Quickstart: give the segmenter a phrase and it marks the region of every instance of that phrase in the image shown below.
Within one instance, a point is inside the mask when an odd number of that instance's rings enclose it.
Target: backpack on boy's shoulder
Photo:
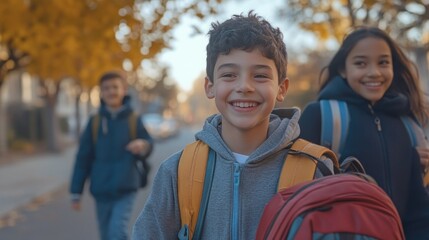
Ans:
[[[364,174],[347,174],[343,173],[324,177],[314,180],[309,183],[304,183],[294,186],[276,194],[265,207],[256,235],[257,240],[268,239],[273,240],[282,239],[355,239],[370,240],[374,239],[397,240],[405,239],[400,217],[393,203],[386,193]]]
[[[197,141],[186,146],[183,151],[179,161],[178,172],[178,196],[182,227],[178,235],[179,239],[200,239],[211,187],[216,162],[215,159],[215,153],[210,149],[208,145],[201,141]],[[334,152],[327,148],[319,145],[314,144],[302,139],[297,139],[290,148],[282,169],[278,184],[278,191],[281,191],[296,184],[306,182],[313,179],[317,169],[324,175],[333,174],[320,159],[323,155],[333,160],[334,168],[338,169],[338,162]]]
[[[140,188],[144,188],[147,185],[148,181],[148,175],[150,170],[150,166],[147,162],[148,153],[146,156],[138,157],[135,161],[136,167],[140,175]],[[131,140],[133,140],[137,138],[137,122],[140,119],[135,112],[132,112],[128,117],[129,135]],[[91,124],[92,136],[93,145],[94,144],[95,145],[97,141],[101,118],[98,112],[92,116]]]
[[[347,104],[347,102],[331,99],[329,100],[320,100],[319,102],[321,110],[321,140],[320,144],[331,149],[340,157],[342,151],[347,137],[350,118]],[[407,116],[402,116],[401,120],[407,131],[413,147],[420,146],[426,146],[427,140],[424,132],[421,126],[413,119]],[[429,187],[429,172],[424,175],[424,186]]]

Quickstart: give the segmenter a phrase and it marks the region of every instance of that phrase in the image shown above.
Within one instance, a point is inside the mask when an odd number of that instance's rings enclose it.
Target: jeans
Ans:
[[[132,192],[124,195],[118,198],[110,199],[96,200],[96,210],[101,240],[128,240],[128,226],[137,192]]]

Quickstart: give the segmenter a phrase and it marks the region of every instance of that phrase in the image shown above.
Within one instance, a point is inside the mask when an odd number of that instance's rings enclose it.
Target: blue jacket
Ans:
[[[103,102],[99,110],[100,120],[97,139],[94,146],[92,135],[92,122],[93,118],[90,119],[80,139],[80,144],[77,154],[71,181],[70,192],[73,194],[81,194],[83,190],[86,179],[90,177],[90,191],[96,199],[113,198],[120,196],[125,193],[135,191],[139,188],[140,176],[135,164],[136,159],[139,157],[126,150],[126,145],[132,140],[129,131],[128,117],[132,112],[129,97],[125,97],[123,106],[120,111],[115,114],[116,116],[109,112]],[[137,138],[144,139],[153,144],[152,139],[144,127],[142,122],[138,117],[137,126]]]
[[[412,145],[407,132],[399,117],[405,115],[412,116],[407,98],[403,95],[390,90],[386,93],[382,99],[373,105],[352,90],[344,79],[336,77],[319,93],[319,99],[334,99],[347,102],[350,116],[349,130],[341,156],[340,163],[346,156],[355,156],[361,161],[366,170],[389,195],[397,208],[402,220],[407,239],[429,239],[429,197],[423,186],[419,155]],[[315,143],[320,143],[321,125],[321,110],[318,102],[312,102],[306,106],[300,119],[301,137]],[[379,125],[375,122],[379,120]]]

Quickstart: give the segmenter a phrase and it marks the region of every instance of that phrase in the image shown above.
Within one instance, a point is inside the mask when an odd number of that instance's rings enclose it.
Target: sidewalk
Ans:
[[[36,156],[21,160],[13,164],[8,164],[0,167],[0,218],[13,210],[28,203],[35,198],[44,194],[55,190],[59,188],[69,181],[72,167],[74,163],[74,158],[76,150],[75,145],[64,149],[61,153],[49,153],[37,155]]]

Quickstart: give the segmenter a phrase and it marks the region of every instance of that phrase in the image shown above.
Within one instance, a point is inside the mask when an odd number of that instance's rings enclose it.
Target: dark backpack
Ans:
[[[347,103],[345,102],[332,99],[328,100],[324,99],[319,101],[321,112],[321,138],[320,145],[327,147],[336,153],[339,159],[344,147],[348,132],[350,118]],[[402,116],[401,120],[407,131],[408,135],[413,147],[420,146],[426,146],[428,143],[423,129],[417,121],[408,116]],[[429,172],[426,173],[423,177],[424,186],[429,188]]]
[[[134,161],[137,169],[140,175],[140,188],[144,188],[147,185],[148,181],[148,175],[150,170],[150,166],[147,162],[147,158],[150,154],[151,151],[147,151],[149,152],[144,156],[136,156],[136,160]],[[133,140],[137,138],[137,122],[139,118],[138,117],[133,111],[128,117],[129,133],[130,139]],[[92,138],[94,146],[96,145],[100,123],[101,119],[99,114],[98,113],[92,116]]]
[[[367,179],[365,174],[338,174],[320,178],[312,181],[294,186],[276,194],[265,207],[257,232],[256,239],[351,239],[355,240],[362,239],[386,239],[390,240],[405,239],[400,217],[394,205],[386,193],[371,180]]]

